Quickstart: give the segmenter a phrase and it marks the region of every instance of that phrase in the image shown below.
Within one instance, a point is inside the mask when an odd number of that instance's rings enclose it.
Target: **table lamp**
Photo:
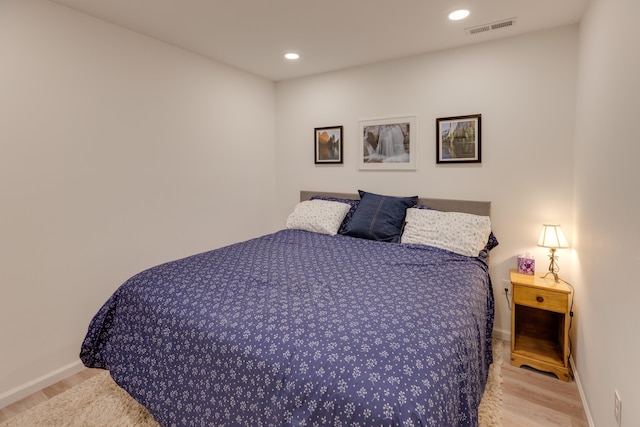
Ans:
[[[561,248],[568,248],[569,244],[559,224],[543,224],[543,228],[539,237],[537,245],[543,247],[551,249],[549,257],[550,261],[548,272],[543,277],[544,279],[547,275],[552,274],[554,278],[555,282],[559,282],[558,275],[559,268],[556,262],[557,258],[555,254],[556,249]]]

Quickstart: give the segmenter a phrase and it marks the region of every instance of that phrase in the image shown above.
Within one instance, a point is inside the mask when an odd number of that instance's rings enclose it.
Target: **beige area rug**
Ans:
[[[502,378],[501,369],[503,361],[503,341],[494,339],[492,343],[493,351],[493,363],[490,367],[486,387],[479,408],[479,427],[502,427]]]
[[[119,427],[159,426],[146,409],[129,396],[127,392],[116,385],[106,371],[105,371],[40,404],[1,423],[0,427]],[[479,409],[480,427],[500,427],[502,415],[501,390],[502,341],[496,340],[493,345],[494,363],[490,368],[489,377],[484,395]]]

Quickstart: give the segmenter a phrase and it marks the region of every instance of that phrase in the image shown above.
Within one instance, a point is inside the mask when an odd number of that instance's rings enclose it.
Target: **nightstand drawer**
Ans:
[[[515,304],[524,305],[545,310],[561,313],[567,312],[568,298],[567,294],[528,287],[524,287],[515,285],[513,288]]]

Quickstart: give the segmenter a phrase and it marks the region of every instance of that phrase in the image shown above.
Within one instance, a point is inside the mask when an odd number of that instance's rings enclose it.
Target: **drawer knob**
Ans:
[[[544,300],[545,299],[541,296],[537,296],[536,299],[537,302],[542,303]]]

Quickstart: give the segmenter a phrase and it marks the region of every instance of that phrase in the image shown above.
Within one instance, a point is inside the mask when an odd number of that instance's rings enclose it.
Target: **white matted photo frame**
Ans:
[[[417,135],[416,116],[403,116],[399,117],[365,120],[359,121],[359,132],[358,155],[359,169],[364,170],[416,170],[416,141]]]
[[[481,163],[481,114],[470,115],[440,118],[436,118],[436,163]]]
[[[322,127],[314,129],[314,136],[315,142],[314,146],[315,160],[315,164],[343,164],[343,126],[332,126],[330,127]]]

